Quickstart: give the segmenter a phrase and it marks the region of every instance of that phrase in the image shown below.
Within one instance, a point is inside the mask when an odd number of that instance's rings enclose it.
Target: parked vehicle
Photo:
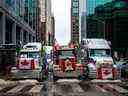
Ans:
[[[42,50],[43,48],[41,43],[33,42],[34,43],[29,43],[23,46],[23,49],[21,49],[20,54],[18,58],[18,62],[17,62],[16,66],[12,67],[11,71],[12,75],[12,78],[21,79],[26,78],[39,79],[41,80],[45,74],[43,74],[42,70],[43,62],[43,52]],[[43,69],[44,71],[45,69],[45,68]]]
[[[116,68],[114,64],[113,59],[111,55],[111,49],[108,42],[106,40],[102,39],[84,39],[82,40],[81,49],[83,53],[81,54],[83,54],[82,57],[83,59],[82,60],[85,64],[86,65],[88,66],[89,72],[89,78],[105,79],[112,79],[116,78]]]
[[[76,48],[73,46],[56,46],[56,48],[54,48],[54,57],[53,70],[54,80],[61,78],[79,78],[82,74],[83,76],[84,71],[84,67],[83,64],[78,64],[77,61],[77,48]]]

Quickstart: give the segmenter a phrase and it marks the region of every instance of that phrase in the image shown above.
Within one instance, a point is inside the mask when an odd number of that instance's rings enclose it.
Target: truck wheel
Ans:
[[[78,80],[83,80],[85,78],[81,75],[79,75],[78,78]]]
[[[53,81],[56,82],[59,78],[57,76],[53,76]]]

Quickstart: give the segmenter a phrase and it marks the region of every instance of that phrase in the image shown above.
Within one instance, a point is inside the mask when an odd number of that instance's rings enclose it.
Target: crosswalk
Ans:
[[[88,83],[83,84],[85,83],[79,84],[82,83],[76,80],[60,80],[56,82],[58,83],[56,84],[52,87],[52,91],[54,95],[54,96],[126,96],[124,95],[128,96],[128,90],[125,89],[119,86],[118,87],[116,83],[115,85],[115,81],[114,83],[112,82],[111,82],[112,84],[107,83],[106,85],[103,81],[103,85],[102,83],[100,84],[93,83],[87,84]],[[110,90],[109,90],[107,89],[112,89]],[[113,90],[114,91],[110,91],[112,90]],[[115,94],[116,92],[116,95]]]
[[[0,90],[0,96],[42,96],[41,92],[43,88],[43,85],[39,85],[27,84],[19,84],[15,86],[13,86],[9,87],[11,86],[1,87]]]
[[[93,84],[89,83],[91,84],[83,83],[82,81],[82,85],[80,81],[74,80],[60,80],[57,82],[50,82],[36,83],[30,84],[32,83],[20,83],[16,85],[10,86],[0,86],[0,96],[125,96],[125,95],[128,96],[128,90],[125,89],[121,87],[116,85],[117,84],[95,84],[95,83]],[[45,95],[44,94],[45,92]],[[116,92],[116,95],[115,94]]]

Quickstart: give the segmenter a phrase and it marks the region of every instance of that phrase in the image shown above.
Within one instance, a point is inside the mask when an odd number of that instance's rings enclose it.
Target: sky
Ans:
[[[60,44],[64,45],[69,43],[70,39],[70,10],[71,6],[70,8],[71,4],[71,1],[69,0],[52,0],[52,11],[55,17],[55,37],[59,44]]]

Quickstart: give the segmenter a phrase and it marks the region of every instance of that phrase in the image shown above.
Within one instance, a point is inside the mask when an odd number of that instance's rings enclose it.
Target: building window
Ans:
[[[5,42],[7,44],[12,43],[12,24],[14,24],[10,21],[6,19],[6,31],[5,35],[6,33]]]
[[[78,13],[78,8],[73,8],[72,11],[73,9],[73,13]]]
[[[78,2],[73,2],[73,7],[78,7]]]
[[[16,0],[5,0],[5,5],[9,10],[14,11],[15,9],[15,5],[14,7],[15,1]]]

